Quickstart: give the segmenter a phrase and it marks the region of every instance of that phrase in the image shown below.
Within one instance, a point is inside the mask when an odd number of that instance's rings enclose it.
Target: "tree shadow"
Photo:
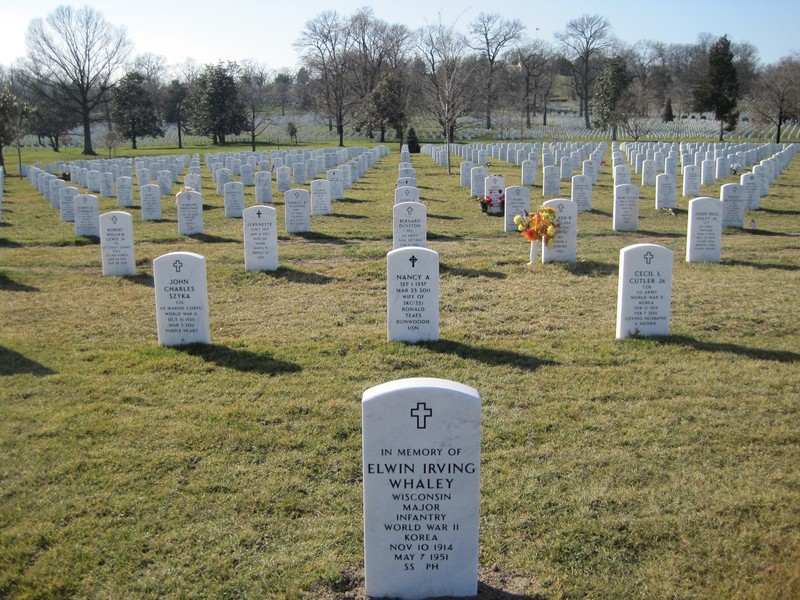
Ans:
[[[338,202],[339,203],[348,203],[355,204],[367,202],[367,200],[358,199],[352,198],[345,198],[336,200],[331,199],[332,206],[333,205]]]
[[[795,216],[800,215],[800,210],[787,210],[764,208],[760,208],[755,211],[757,214],[762,213],[780,215],[793,215]]]
[[[462,236],[439,234],[428,232],[426,236],[428,240],[443,241],[461,241],[464,239]]]
[[[57,374],[55,371],[14,351],[3,346],[0,346],[0,376],[9,376],[19,374],[29,374],[39,376],[43,376]]]
[[[23,292],[37,292],[41,289],[34,287],[25,285],[15,281],[2,272],[0,272],[0,290]]]
[[[292,283],[302,283],[320,285],[329,284],[339,280],[337,278],[299,270],[292,268],[283,266],[279,266],[278,271],[262,271],[263,274],[274,278],[280,278]]]
[[[252,372],[272,376],[284,373],[292,373],[301,371],[302,367],[295,363],[280,360],[267,353],[258,353],[240,349],[235,349],[216,344],[190,344],[183,346],[174,346],[173,349],[190,355],[199,357],[208,362],[213,363],[219,367],[228,368],[243,372]]]
[[[606,211],[602,211],[598,209],[593,209],[589,211],[589,214],[613,218],[613,213]]]
[[[511,351],[467,345],[461,342],[440,339],[434,342],[419,342],[419,346],[424,347],[433,352],[456,355],[465,360],[474,360],[485,364],[509,366],[535,372],[541,366],[555,365],[555,362],[529,355]]]
[[[484,270],[472,269],[451,266],[445,263],[440,263],[440,273],[445,273],[457,276],[473,278],[482,277],[497,279],[506,279],[507,275],[501,272]]]
[[[561,263],[562,267],[568,272],[573,275],[579,276],[598,277],[605,277],[618,274],[618,265],[615,264],[591,261],[569,262]]]
[[[730,353],[757,360],[765,360],[783,363],[791,363],[800,362],[800,354],[791,351],[773,350],[758,348],[750,348],[736,344],[701,341],[688,336],[676,335],[668,335],[668,336],[648,338],[657,344],[687,346],[701,351]]]
[[[310,231],[306,232],[292,232],[292,235],[301,237],[311,242],[325,243],[337,245],[349,245],[348,241],[340,237],[336,237],[318,232]]]
[[[228,238],[202,233],[198,234],[191,234],[186,237],[207,243],[242,243],[241,239]]]
[[[628,232],[617,232],[624,234],[628,233],[631,234],[636,234],[654,237],[659,238],[686,238],[686,232],[671,232],[655,231],[640,229],[636,231]]]

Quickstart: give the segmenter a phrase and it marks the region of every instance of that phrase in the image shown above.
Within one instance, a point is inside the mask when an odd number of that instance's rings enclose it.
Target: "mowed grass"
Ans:
[[[312,217],[312,234],[280,234],[280,269],[273,274],[244,271],[241,220],[223,218],[223,203],[204,168],[204,236],[178,236],[174,201],[163,199],[163,222],[141,222],[137,194],[134,214],[136,276],[102,277],[98,241],[80,238],[24,179],[6,177],[0,245],[0,598],[308,598],[344,587],[343,573],[363,561],[360,398],[365,389],[385,381],[414,376],[442,377],[475,387],[483,396],[480,563],[533,577],[540,598],[800,598],[800,159],[796,158],[755,212],[756,229],[724,230],[721,264],[685,263],[686,197],[674,215],[654,209],[654,189],[643,188],[638,233],[613,232],[611,167],[604,167],[593,195],[593,212],[579,214],[578,263],[527,266],[528,245],[518,234],[503,234],[501,219],[484,215],[459,185],[457,158],[451,175],[423,154],[412,157],[428,214],[428,246],[441,254],[440,342],[411,345],[386,341],[386,254],[391,248],[391,211],[399,154],[396,146],[324,217]],[[619,249],[640,242],[659,243],[675,251],[671,328],[668,338],[614,340]],[[207,258],[212,345],[170,349],[157,345],[152,260],[177,249],[198,252]],[[490,170],[517,185],[520,169],[500,162]],[[101,212],[117,209],[113,199],[100,198]],[[735,177],[702,190],[711,197]],[[283,198],[274,194],[282,228]],[[533,206],[541,201],[541,187],[533,187]]]

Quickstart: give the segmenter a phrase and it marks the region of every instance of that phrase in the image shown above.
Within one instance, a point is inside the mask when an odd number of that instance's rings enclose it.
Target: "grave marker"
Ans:
[[[190,190],[178,193],[176,197],[178,220],[178,227],[180,235],[194,235],[203,233],[203,213],[202,196],[199,192]]]
[[[417,342],[424,341],[436,341],[439,337],[439,254],[433,250],[417,247],[408,247],[390,251],[387,256],[387,337],[389,341]]]
[[[424,204],[417,202],[404,202],[393,205],[393,249],[408,247],[427,247],[427,208]]]
[[[308,191],[303,189],[291,189],[284,194],[285,202],[285,229],[287,233],[299,233],[311,231],[311,216],[310,195]]]
[[[73,201],[74,211],[74,228],[76,236],[95,237],[99,237],[99,210],[98,199],[95,195],[86,194],[75,196]]]
[[[700,262],[719,263],[721,258],[722,222],[722,202],[716,198],[700,197],[689,201],[687,242],[686,249],[686,262]]]
[[[385,597],[413,599],[476,596],[478,589],[478,544],[480,489],[480,396],[476,390],[459,383],[435,378],[411,378],[385,383],[366,390],[362,397],[362,436],[365,578],[366,594],[370,597]]]
[[[274,271],[278,269],[277,210],[270,206],[253,206],[243,210],[243,223],[245,271]]]
[[[504,222],[504,232],[513,232],[518,231],[518,227],[514,222],[514,217],[518,215],[523,215],[530,211],[530,188],[523,186],[511,186],[505,189]]]
[[[669,334],[669,327],[672,287],[673,251],[659,245],[643,243],[622,248],[620,254],[616,330],[616,339],[636,337],[665,336]]]
[[[577,258],[577,229],[578,213],[576,203],[562,198],[545,201],[542,206],[555,209],[557,218],[560,224],[556,235],[553,239],[551,245],[542,244],[542,263],[559,262],[575,262]]]
[[[639,207],[639,187],[631,185],[620,185],[614,187],[613,231],[637,231],[638,227]]]
[[[156,257],[153,263],[158,343],[165,346],[181,346],[195,343],[210,344],[206,271],[206,259],[199,254],[188,252],[173,252]],[[196,192],[183,192],[191,194],[200,194]]]
[[[113,211],[100,215],[99,219],[100,241],[102,271],[103,276],[117,276],[134,275],[136,271],[135,264],[134,249],[133,218],[131,214],[121,211]]]

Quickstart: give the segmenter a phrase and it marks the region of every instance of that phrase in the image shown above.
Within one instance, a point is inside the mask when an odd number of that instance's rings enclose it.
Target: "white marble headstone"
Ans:
[[[523,186],[511,186],[505,189],[504,220],[504,231],[508,233],[518,231],[518,226],[514,222],[514,217],[518,215],[522,215],[530,211],[530,188]]]
[[[228,218],[241,218],[244,207],[244,185],[240,182],[236,181],[232,181],[224,184],[224,216]]]
[[[686,262],[700,262],[719,263],[721,258],[722,224],[722,202],[716,198],[700,197],[689,201],[687,238],[686,249]]]
[[[642,243],[622,248],[620,252],[616,330],[616,339],[634,337],[665,336],[669,334],[672,289],[673,251],[665,247],[653,244]]]
[[[417,202],[404,202],[393,205],[393,249],[408,247],[427,247],[427,208],[424,204]]]
[[[639,187],[632,185],[617,185],[614,189],[613,227],[614,231],[637,231],[638,227],[639,207]]]
[[[158,343],[165,346],[179,346],[196,343],[210,344],[210,336],[206,271],[206,257],[190,252],[173,252],[156,257],[153,263]]]
[[[572,180],[571,199],[575,204],[579,212],[587,212],[592,210],[592,176],[587,174],[573,176]]]
[[[90,194],[76,195],[73,200],[74,214],[74,227],[76,236],[99,237],[99,204],[96,196]]]
[[[202,234],[204,230],[203,219],[203,214],[202,195],[196,191],[181,191],[176,197],[178,220],[178,227],[180,235],[189,235]]]
[[[387,256],[387,337],[389,341],[417,342],[424,341],[436,341],[439,337],[439,254],[427,248],[409,247],[390,251]]]
[[[270,206],[257,206],[243,209],[243,227],[245,267],[245,271],[274,271],[278,269],[277,210]]]
[[[308,191],[304,189],[291,189],[284,193],[285,203],[285,230],[289,233],[298,233],[311,231],[311,216],[310,195]]]
[[[310,184],[311,204],[312,215],[327,215],[331,213],[331,205],[330,182],[325,179],[313,179]]]
[[[362,396],[362,436],[365,578],[366,594],[373,599],[386,597],[409,599],[476,596],[478,589],[478,543],[479,539],[481,403],[477,390],[456,382],[432,378],[413,378],[389,382],[367,389]]]
[[[546,201],[543,205],[548,208],[554,208],[560,225],[550,245],[542,244],[542,263],[559,262],[575,262],[577,258],[577,235],[578,213],[576,204],[569,200],[561,198]]]
[[[131,214],[121,211],[113,211],[99,215],[100,243],[102,271],[103,276],[117,276],[134,275],[136,271],[135,262],[133,226],[133,218]]]

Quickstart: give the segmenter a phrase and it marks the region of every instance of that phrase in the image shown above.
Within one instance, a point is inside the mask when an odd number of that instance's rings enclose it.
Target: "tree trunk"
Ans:
[[[251,131],[251,144],[252,152],[256,152],[256,138],[255,131]]]
[[[783,115],[782,110],[779,110],[779,114],[778,114],[776,134],[775,143],[778,144],[780,143],[781,135],[781,131],[783,120]]]
[[[3,145],[1,141],[0,143],[0,169],[3,169],[4,173],[5,171],[5,166],[3,154]],[[20,171],[20,175],[21,177],[21,173]],[[0,192],[2,191],[1,189]]]
[[[84,146],[82,154],[87,155],[96,155],[97,153],[93,150],[91,136],[91,123],[90,112],[88,108],[84,108],[82,117],[83,117],[84,142]]]
[[[181,121],[179,116],[177,124],[178,134],[178,143],[179,149],[182,149],[182,134]]]
[[[724,138],[724,119],[720,119],[719,122],[720,125],[719,130],[719,142],[723,142]]]
[[[133,136],[132,139],[132,149],[135,150],[137,149],[137,143],[136,136]]]
[[[340,147],[344,147],[343,135],[344,129],[343,125],[344,124],[338,123],[336,127],[339,140],[339,145]]]

